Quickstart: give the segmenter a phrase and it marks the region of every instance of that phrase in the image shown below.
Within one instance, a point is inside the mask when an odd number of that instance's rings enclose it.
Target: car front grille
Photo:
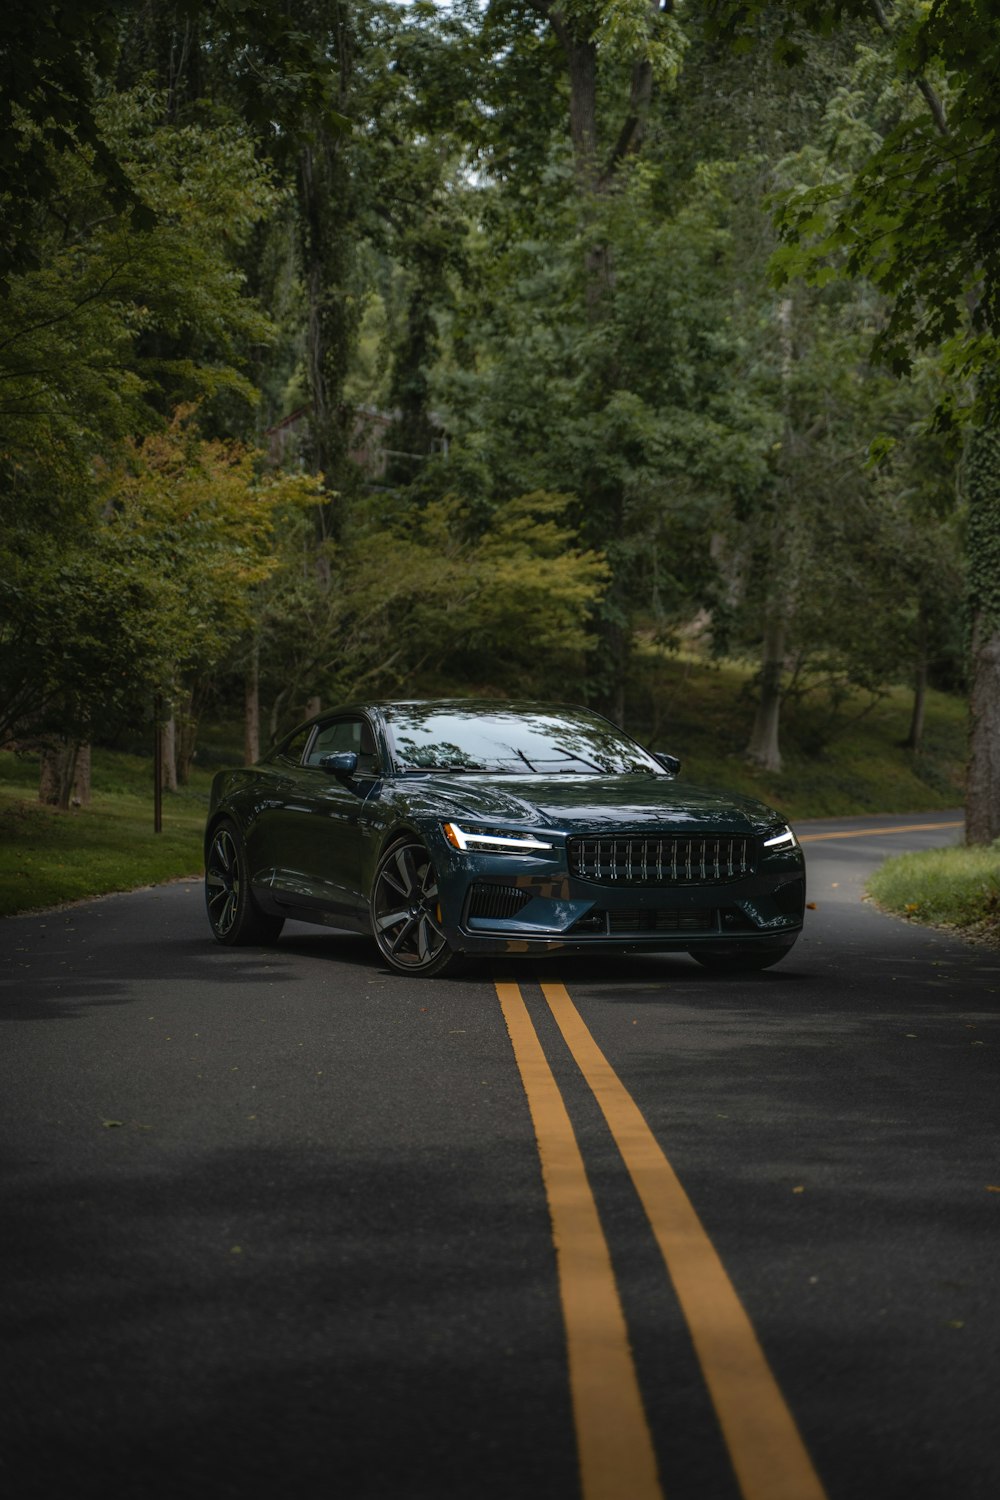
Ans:
[[[641,886],[684,885],[725,882],[739,879],[752,872],[753,842],[744,836],[676,837],[654,838],[632,836],[570,839],[568,846],[569,866],[572,874],[582,879],[607,884]]]

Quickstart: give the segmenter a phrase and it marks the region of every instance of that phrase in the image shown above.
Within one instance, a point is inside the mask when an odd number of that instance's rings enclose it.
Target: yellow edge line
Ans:
[[[682,1308],[744,1500],[826,1500],[823,1489],[747,1315],[687,1195],[637,1107],[605,1059],[562,984],[542,984],[542,989],[566,1042],[600,1106],[642,1202]]]
[[[868,837],[873,835],[898,834],[919,831],[931,831],[964,827],[964,822],[960,820],[946,822],[887,827],[875,827],[850,831],[797,834],[799,842]]]
[[[552,1224],[567,1341],[569,1376],[584,1500],[662,1500],[655,1457],[607,1245],[570,1119],[517,984],[496,982],[496,988],[522,1078],[535,1131]]]

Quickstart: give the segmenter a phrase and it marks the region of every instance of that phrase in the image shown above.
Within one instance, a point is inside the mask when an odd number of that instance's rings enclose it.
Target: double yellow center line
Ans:
[[[856,840],[878,836],[928,831],[950,830],[964,827],[964,820],[950,821],[848,830],[840,830],[817,832],[796,832],[800,843],[841,839],[851,839]]]
[[[744,1500],[825,1500],[824,1492],[745,1311],[685,1191],[637,1107],[594,1040],[562,984],[542,984],[542,992],[574,1060],[598,1102],[645,1211],[680,1303]],[[568,1350],[569,1372],[584,1500],[662,1500],[657,1463],[608,1248],[570,1118],[517,983],[497,983],[496,987],[529,1103],[552,1221]]]

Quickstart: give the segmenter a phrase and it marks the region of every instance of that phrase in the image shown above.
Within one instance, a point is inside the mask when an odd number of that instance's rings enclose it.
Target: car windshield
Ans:
[[[615,774],[660,772],[661,766],[639,746],[609,722],[584,710],[469,710],[414,704],[394,706],[386,715],[399,767],[406,771],[481,772],[516,774]]]

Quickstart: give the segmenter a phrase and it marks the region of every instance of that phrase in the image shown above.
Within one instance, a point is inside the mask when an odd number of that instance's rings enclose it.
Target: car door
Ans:
[[[318,725],[307,746],[301,765],[285,768],[282,804],[270,834],[275,863],[272,889],[278,902],[332,915],[356,915],[366,904],[361,888],[361,840],[364,803],[374,784],[377,766],[372,732],[367,720],[359,716],[341,716]],[[358,774],[342,779],[318,764],[324,755],[348,750],[358,755]]]

